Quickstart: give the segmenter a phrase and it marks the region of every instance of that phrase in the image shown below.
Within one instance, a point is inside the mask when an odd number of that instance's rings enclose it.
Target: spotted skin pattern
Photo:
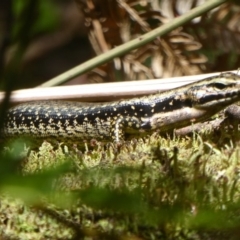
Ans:
[[[7,114],[3,131],[4,137],[13,137],[22,136],[45,139],[49,138],[64,139],[76,139],[79,141],[94,139],[104,141],[113,141],[118,142],[125,139],[126,135],[135,136],[156,131],[164,132],[189,125],[193,123],[205,120],[227,106],[239,100],[240,100],[240,78],[237,74],[229,73],[223,73],[223,74],[198,81],[172,90],[138,98],[128,99],[113,102],[99,103],[88,103],[57,101],[40,101],[24,103],[10,109]]]

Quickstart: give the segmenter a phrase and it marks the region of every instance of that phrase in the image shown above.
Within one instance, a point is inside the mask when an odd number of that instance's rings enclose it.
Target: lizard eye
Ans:
[[[213,86],[216,88],[221,90],[227,87],[227,85],[223,83],[217,82],[216,84],[215,82]]]

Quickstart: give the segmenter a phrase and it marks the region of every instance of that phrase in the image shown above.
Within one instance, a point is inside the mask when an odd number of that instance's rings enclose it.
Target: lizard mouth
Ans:
[[[217,101],[218,102],[225,102],[225,101],[227,102],[232,99],[237,97],[239,94],[239,92],[237,91],[232,91],[234,92],[224,93],[220,93],[208,95],[205,96],[201,98],[200,97],[199,104],[203,104],[204,105],[208,103],[214,102],[215,105]]]

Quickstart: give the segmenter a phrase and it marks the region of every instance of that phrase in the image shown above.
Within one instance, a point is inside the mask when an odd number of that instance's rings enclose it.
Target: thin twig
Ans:
[[[78,66],[73,68],[66,72],[46,82],[38,87],[48,87],[60,85],[65,82],[91,70],[96,67],[109,61],[115,58],[140,47],[150,42],[158,37],[162,36],[166,34],[185,23],[216,7],[227,1],[225,0],[209,0],[203,4],[189,11],[185,14],[180,16],[161,26],[145,34],[140,36],[135,39],[114,48],[105,53],[98,56],[94,58],[89,60]]]
[[[44,88],[38,88],[18,90],[12,92],[10,100],[13,104],[30,101],[45,100],[74,100],[86,102],[86,101],[93,102],[110,101],[118,99],[127,98],[150,94],[158,92],[165,91],[171,89],[194,82],[211,76],[221,74],[219,73],[213,73],[209,74],[206,74],[190,76],[178,77],[162,79],[122,82],[92,84],[64,86]],[[0,92],[0,101],[2,101],[4,96],[4,92]],[[233,71],[231,72],[237,73],[237,71]]]

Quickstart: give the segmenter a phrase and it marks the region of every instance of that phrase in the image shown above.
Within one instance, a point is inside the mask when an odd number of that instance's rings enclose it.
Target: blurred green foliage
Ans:
[[[56,29],[60,20],[60,17],[56,4],[54,4],[54,1],[42,0],[41,1],[37,0],[34,4],[34,8],[29,10],[34,12],[34,20],[33,18],[34,23],[28,34],[31,38],[39,34],[43,33],[50,32]],[[16,41],[20,40],[18,38],[22,36],[25,33],[19,32],[22,30],[22,26],[25,20],[23,19],[30,13],[28,12],[31,0],[16,0],[14,1],[13,2],[13,10],[14,20],[13,31],[13,35],[12,35],[14,40]]]
[[[236,142],[232,143],[227,138],[228,134],[223,132],[216,145],[216,135],[210,133],[192,138],[176,138],[172,140],[153,135],[148,138],[127,142],[118,149],[112,143],[105,147],[100,143],[90,150],[74,150],[62,145],[56,148],[46,142],[36,151],[29,151],[25,147],[20,154],[15,151],[18,147],[7,148],[3,151],[0,164],[1,174],[0,188],[5,200],[9,198],[7,208],[3,203],[4,211],[7,215],[25,206],[25,211],[20,215],[23,220],[12,226],[11,231],[14,235],[18,235],[16,228],[26,223],[30,227],[24,230],[24,236],[33,236],[31,225],[26,219],[27,215],[37,219],[40,212],[45,218],[44,222],[36,220],[35,224],[43,236],[51,236],[54,240],[58,233],[58,239],[66,239],[65,232],[69,233],[67,239],[75,239],[75,235],[93,237],[97,239],[118,238],[119,234],[124,236],[128,234],[145,239],[200,239],[212,236],[216,239],[223,239],[229,235],[234,239],[240,220],[238,212],[239,204],[239,199],[238,169],[240,165],[239,153],[240,147],[238,142],[239,134],[235,131]],[[42,234],[42,229],[48,229],[48,221],[55,221],[54,226],[58,225],[60,231],[51,231],[46,235]],[[4,230],[0,228],[0,232]]]

